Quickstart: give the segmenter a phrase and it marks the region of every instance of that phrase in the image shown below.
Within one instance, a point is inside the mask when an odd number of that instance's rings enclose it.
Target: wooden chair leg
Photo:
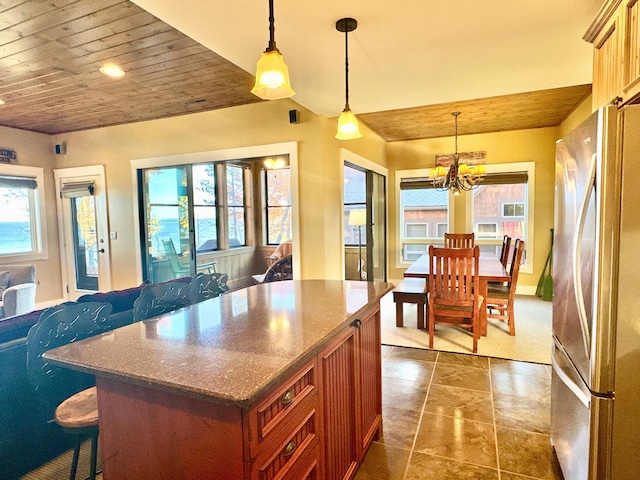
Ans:
[[[417,310],[417,328],[420,329],[425,329],[425,304],[423,303],[418,303],[416,304]]]
[[[507,310],[508,321],[509,331],[510,335],[513,336],[515,335],[515,317],[514,306],[512,303],[508,305]]]
[[[398,301],[397,303],[396,301],[396,327],[403,327],[403,302]]]

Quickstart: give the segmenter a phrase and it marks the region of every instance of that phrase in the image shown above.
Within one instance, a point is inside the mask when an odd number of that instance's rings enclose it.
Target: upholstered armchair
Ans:
[[[1,297],[0,306],[0,318],[4,318],[19,315],[33,311],[35,308],[36,284],[36,266],[32,265],[0,265],[0,293]]]

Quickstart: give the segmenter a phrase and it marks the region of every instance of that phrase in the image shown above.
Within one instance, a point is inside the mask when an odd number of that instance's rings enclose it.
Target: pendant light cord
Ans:
[[[349,110],[349,72],[348,51],[348,30],[345,30],[345,110]]]
[[[278,51],[275,40],[275,26],[274,7],[273,0],[269,0],[269,24],[270,38],[268,47],[267,51]]]

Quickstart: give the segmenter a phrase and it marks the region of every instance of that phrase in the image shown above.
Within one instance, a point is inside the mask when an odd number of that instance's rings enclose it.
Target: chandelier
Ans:
[[[444,191],[450,190],[454,195],[459,195],[461,191],[469,191],[478,186],[478,182],[485,176],[485,170],[484,165],[469,166],[465,163],[460,163],[458,151],[458,117],[461,112],[457,111],[452,113],[455,119],[455,152],[453,156],[453,162],[447,170],[444,166],[438,165],[430,171],[429,179],[437,190]]]

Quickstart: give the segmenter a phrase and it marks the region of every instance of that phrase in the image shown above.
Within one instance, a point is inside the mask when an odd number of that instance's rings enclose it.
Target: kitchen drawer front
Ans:
[[[298,410],[305,407],[309,398],[317,396],[317,385],[316,364],[314,358],[285,381],[280,388],[276,389],[274,393],[249,411],[250,432],[251,430],[250,442],[251,458],[255,457],[256,453],[262,449],[262,445],[270,440],[276,433],[281,431],[284,426]]]
[[[284,480],[324,480],[320,473],[319,448],[317,445],[314,449],[308,451],[298,460],[293,468],[289,469],[287,474],[281,478]]]
[[[314,478],[311,464],[319,462],[318,445],[318,438],[319,420],[317,412],[317,401],[308,402],[310,408],[295,415],[286,426],[286,430],[291,432],[287,435],[279,435],[273,438],[272,442],[265,444],[264,448],[258,455],[253,465],[252,480],[280,480],[297,478],[301,475],[305,475],[309,478]],[[304,472],[300,473],[305,468]]]

